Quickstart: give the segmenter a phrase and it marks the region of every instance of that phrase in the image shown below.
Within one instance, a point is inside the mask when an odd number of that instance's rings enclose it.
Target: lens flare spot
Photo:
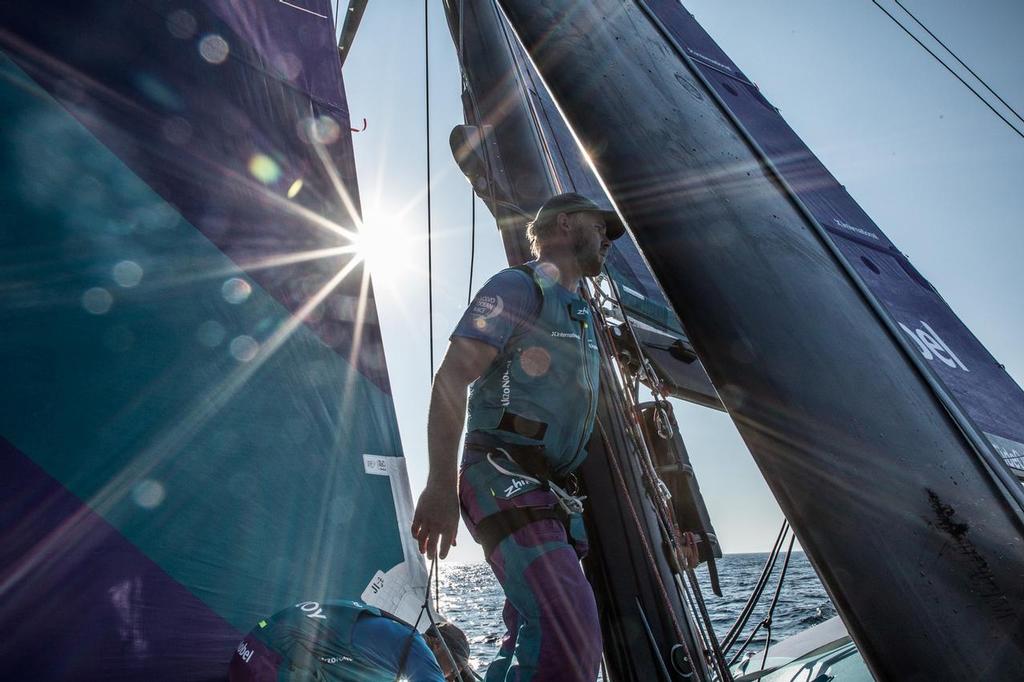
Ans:
[[[192,135],[192,126],[188,121],[180,117],[174,117],[164,121],[161,125],[161,131],[165,139],[175,145],[181,145],[189,141]]]
[[[153,509],[159,506],[164,500],[166,496],[166,492],[163,484],[158,481],[151,479],[145,479],[137,484],[132,491],[132,500],[139,506],[145,509]]]
[[[271,184],[277,181],[281,175],[281,169],[278,163],[268,156],[261,153],[257,153],[250,158],[248,165],[248,169],[251,175],[264,184]]]
[[[532,377],[539,377],[544,375],[548,372],[551,362],[551,357],[547,350],[537,346],[533,346],[525,349],[520,355],[519,361],[521,367],[525,373]]]
[[[94,315],[101,315],[107,313],[113,305],[113,297],[107,289],[100,287],[95,287],[87,290],[82,297],[82,305],[86,311]]]
[[[214,320],[208,320],[200,325],[196,332],[196,338],[201,345],[211,348],[218,346],[223,340],[226,334],[225,328],[218,322]]]
[[[141,282],[144,272],[142,267],[136,262],[129,260],[119,261],[114,267],[112,273],[115,281],[118,285],[124,288],[131,288],[136,286]]]
[[[178,39],[185,40],[192,38],[195,34],[197,29],[197,23],[195,17],[188,10],[178,9],[169,14],[167,20],[167,28],[171,35]]]
[[[237,360],[241,362],[249,362],[255,358],[259,350],[259,343],[249,335],[241,335],[232,339],[229,348],[231,355]]]
[[[233,304],[240,304],[246,301],[252,293],[252,287],[248,282],[240,278],[234,277],[225,281],[222,286],[222,295],[227,302]]]
[[[271,57],[271,61],[274,67],[278,69],[284,77],[290,80],[297,78],[302,69],[302,62],[300,58],[294,54],[289,52],[282,52]]]
[[[303,186],[303,181],[300,177],[292,183],[287,192],[287,197],[290,199],[294,198],[301,190]]]
[[[203,37],[199,42],[199,53],[203,59],[212,64],[221,64],[227,59],[230,49],[226,40],[217,34],[210,34]]]
[[[299,132],[302,139],[308,142],[330,145],[337,141],[340,137],[341,131],[340,125],[332,118],[326,115],[313,118],[307,118],[302,120],[299,124],[300,128]]]
[[[560,277],[560,271],[558,267],[552,263],[545,262],[538,265],[537,270],[541,272],[550,282],[558,282]]]
[[[163,108],[176,111],[180,110],[183,106],[181,97],[167,84],[154,75],[143,72],[136,75],[135,80],[136,88],[153,103]]]

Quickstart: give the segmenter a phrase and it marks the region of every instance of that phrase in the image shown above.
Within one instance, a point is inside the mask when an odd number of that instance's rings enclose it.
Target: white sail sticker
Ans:
[[[379,475],[390,476],[388,460],[397,459],[405,459],[403,458],[397,458],[375,455],[363,454],[365,473],[375,475]]]
[[[428,575],[425,563],[411,532],[413,505],[404,457],[398,457],[364,454],[364,472],[369,475],[389,477],[399,534],[403,551],[403,562],[392,567],[386,571],[378,570],[368,584],[361,596],[362,601],[386,611],[410,623],[420,620],[420,629],[425,630],[429,625],[429,618],[418,619],[428,584]]]

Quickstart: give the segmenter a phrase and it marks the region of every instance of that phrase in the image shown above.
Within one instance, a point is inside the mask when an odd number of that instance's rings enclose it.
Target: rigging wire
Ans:
[[[426,191],[427,213],[427,251],[428,267],[427,271],[428,285],[428,322],[430,365],[430,383],[433,384],[434,372],[434,327],[432,281],[432,231],[431,190],[431,152],[430,129],[430,80],[429,57],[429,0],[424,0],[423,8],[424,16],[424,42],[425,106],[426,148]]]
[[[426,164],[427,239],[427,254],[428,266],[427,270],[428,286],[428,324],[430,365],[430,384],[432,385],[435,372],[433,297],[432,274],[432,251],[431,164],[430,116],[429,20],[429,0],[424,0],[423,8],[424,24],[424,64],[425,86],[424,91],[425,99],[424,108],[425,112]],[[431,564],[435,587],[434,591],[435,609],[439,609],[439,580],[438,573]],[[428,598],[429,596],[429,575],[428,577]]]
[[[912,12],[898,0],[894,0],[895,4],[901,8],[910,18],[932,38],[964,68],[988,90],[1001,103],[1014,114],[1017,119],[1024,123],[1024,118],[1018,113],[1014,107],[1007,102],[979,75],[969,66],[950,48],[924,24],[918,19],[916,15]]]
[[[471,182],[470,187],[471,209],[470,253],[468,282],[467,305],[471,304],[473,292],[473,281],[475,254],[476,214],[475,208],[476,204],[475,188]],[[465,90],[469,90],[468,80],[464,66],[464,10],[465,2],[459,2],[458,17],[459,26],[458,31],[458,61],[460,73],[460,85]]]
[[[777,604],[790,559],[795,538],[795,533],[790,539],[785,560],[783,565],[773,598],[769,605],[767,613],[764,619],[754,627],[740,648],[728,663],[731,666],[736,663],[753,640],[762,627],[767,628],[767,637],[765,645],[766,649],[770,646],[770,642],[772,619],[773,612]],[[762,670],[766,659],[766,655],[762,662]]]
[[[476,214],[475,208],[476,202],[475,191],[471,185],[470,189],[471,205],[471,236],[468,285],[467,306],[472,302],[473,288],[473,280],[475,253]]]
[[[772,549],[752,592],[736,621],[722,640],[723,652],[727,652],[733,647],[759,600],[774,568],[778,555],[785,540],[786,533],[789,528],[788,521],[784,519]]]
[[[1019,136],[1024,138],[1024,133],[1019,129],[1008,119],[994,107],[994,106],[932,50],[890,12],[880,4],[878,0],[872,0],[872,3],[876,6],[920,46],[927,52],[968,89],[997,116]]]
[[[440,630],[432,612],[430,606],[431,593],[430,584],[432,576],[436,586],[439,572],[437,564],[439,560],[435,558],[431,560],[425,589],[424,598],[416,621],[413,623],[399,662],[398,669],[394,682],[399,682],[406,679],[403,675],[404,667],[411,649],[412,642],[425,613],[436,635],[437,639],[453,670],[461,671],[447,643],[441,635]],[[435,588],[435,611],[438,611],[436,604],[437,591]],[[473,676],[477,677],[474,671],[470,670]]]
[[[762,623],[766,628],[766,643],[761,666],[763,672],[766,663],[768,650],[771,644],[771,634],[772,618],[774,610],[778,602],[783,582],[785,578],[795,539],[795,534],[791,536],[785,560],[784,561],[774,595],[766,616]]]

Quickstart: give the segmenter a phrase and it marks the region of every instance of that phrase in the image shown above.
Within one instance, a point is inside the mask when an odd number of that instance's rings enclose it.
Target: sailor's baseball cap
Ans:
[[[532,222],[543,224],[548,221],[554,220],[557,215],[561,213],[571,214],[581,212],[592,212],[600,214],[604,220],[607,228],[607,235],[610,240],[614,240],[622,236],[625,231],[623,223],[615,212],[600,208],[596,203],[580,194],[576,193],[563,193],[550,198],[541,206]]]

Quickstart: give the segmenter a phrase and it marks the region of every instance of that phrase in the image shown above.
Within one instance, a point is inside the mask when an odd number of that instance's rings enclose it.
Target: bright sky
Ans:
[[[1018,383],[1024,383],[1024,271],[1024,139],[1012,132],[868,0],[841,3],[816,0],[688,0],[685,5],[755,83],[874,220],[932,283]],[[344,69],[353,124],[367,118],[368,130],[354,135],[361,196],[367,223],[381,228],[388,254],[371,264],[395,402],[414,496],[418,496],[426,477],[426,415],[430,376],[427,286],[423,4],[419,2],[371,1]],[[447,139],[452,126],[462,122],[458,66],[440,1],[430,1],[430,118],[435,360],[439,361],[450,332],[466,304],[469,276],[471,192],[450,154]],[[677,414],[712,517],[726,553],[768,550],[783,517],[727,416],[707,409],[677,405]],[[1017,34],[1024,23],[1024,4],[1010,0],[990,0],[982,5],[944,0],[904,0],[906,6],[1019,111],[1024,110],[1024,45]],[[494,223],[483,204],[477,201],[475,288],[506,263]],[[480,551],[463,527],[455,561],[479,561]],[[899,11],[893,0],[880,0],[888,9]]]

